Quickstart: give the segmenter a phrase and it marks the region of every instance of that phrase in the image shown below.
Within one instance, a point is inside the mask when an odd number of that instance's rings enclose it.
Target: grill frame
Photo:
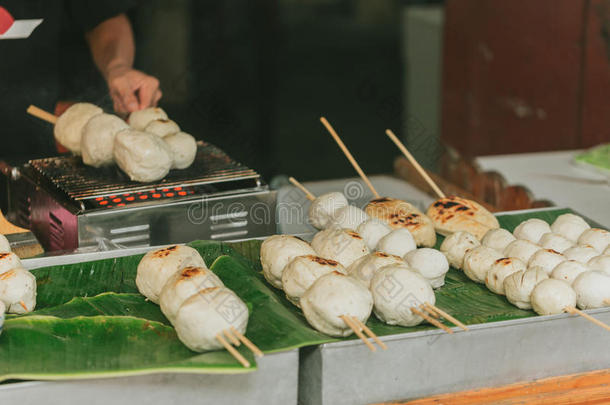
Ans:
[[[231,240],[238,236],[249,237],[265,237],[276,233],[276,191],[272,191],[257,172],[232,160],[221,150],[210,144],[199,142],[197,157],[190,169],[172,171],[163,180],[153,183],[132,182],[115,166],[98,169],[84,166],[79,157],[65,156],[34,160],[16,169],[9,184],[9,215],[19,218],[32,230],[47,251],[72,251],[76,249],[104,250],[155,244],[181,243],[196,239]],[[126,192],[135,197],[130,202],[104,205],[96,204],[100,197],[114,200],[112,193],[126,201]],[[156,199],[139,199],[147,193],[170,192],[179,187],[188,194],[175,193]],[[247,216],[238,221],[231,219],[236,209]],[[70,189],[71,181],[78,187]]]
[[[260,187],[262,183],[260,175],[255,171],[233,160],[220,149],[211,144],[199,141],[197,154],[194,162],[189,168],[180,170],[173,170],[163,179],[157,182],[149,183],[143,183],[130,180],[116,165],[99,168],[95,168],[84,165],[80,157],[74,156],[64,156],[30,160],[27,165],[28,171],[35,181],[47,187],[65,201],[73,203],[77,206],[84,207],[82,201],[117,194],[148,192],[156,189],[178,187],[201,186],[210,186],[213,192],[213,185],[230,182],[240,182],[239,188],[243,188],[243,182],[250,180],[252,188]]]

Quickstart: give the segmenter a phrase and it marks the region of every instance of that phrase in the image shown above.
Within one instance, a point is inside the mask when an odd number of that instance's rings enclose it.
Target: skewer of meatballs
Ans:
[[[0,302],[3,308],[2,315],[5,311],[8,313],[21,315],[33,311],[36,305],[37,286],[35,276],[23,267],[22,263],[17,255],[11,251],[10,245],[7,239],[4,235],[0,234]]]
[[[474,201],[455,196],[446,196],[412,155],[405,146],[391,130],[387,129],[386,134],[415,168],[417,171],[437,195],[439,199],[430,205],[427,214],[433,223],[436,231],[440,234],[446,236],[458,231],[466,230],[475,236],[480,240],[490,229],[499,229],[499,224],[495,216],[478,203]]]
[[[249,367],[250,363],[234,347],[243,344],[257,356],[263,356],[262,352],[244,335],[248,324],[248,309],[245,303],[216,276],[206,265],[203,259],[195,249],[180,244],[148,252],[141,260],[137,269],[136,284],[139,291],[151,301],[160,305],[161,310],[174,327],[179,339],[190,349],[197,352],[225,349],[245,367]]]
[[[344,195],[340,193],[330,193],[316,197],[295,179],[291,177],[291,182],[297,186],[312,202],[309,212],[311,224],[323,229],[314,236],[311,245],[301,239],[288,235],[276,235],[267,239],[261,246],[261,261],[264,275],[268,282],[277,288],[283,289],[289,301],[302,309],[307,320],[315,329],[332,336],[346,336],[359,331],[343,318],[359,320],[362,328],[372,311],[379,319],[391,325],[414,326],[425,320],[449,333],[454,332],[434,318],[441,316],[466,330],[466,326],[445,312],[434,306],[435,300],[433,289],[444,285],[444,276],[449,268],[446,258],[438,250],[427,248],[417,249],[413,236],[405,229],[392,229],[379,220],[368,218],[367,214],[354,207],[353,215],[346,215],[349,205]]]
[[[319,119],[340,148],[348,160],[371,191],[374,197],[365,208],[366,215],[384,222],[393,229],[406,229],[410,232],[418,246],[429,247],[435,246],[436,242],[436,234],[432,220],[413,205],[408,202],[393,198],[380,196],[368,178],[347,148],[335,130],[324,116]]]
[[[490,291],[505,296],[509,302],[521,309],[532,309],[541,316],[567,312],[581,315],[607,329],[610,327],[577,310],[605,307],[610,304],[610,232],[602,229],[592,228],[579,216],[572,214],[562,214],[550,225],[541,219],[528,219],[517,226],[512,234],[504,229],[489,230],[480,241],[473,235],[464,231],[454,233],[445,239],[440,248],[453,267],[460,269],[473,281],[485,284]]]
[[[115,163],[134,181],[145,182],[157,181],[165,177],[171,169],[185,169],[193,163],[197,152],[197,145],[194,137],[182,131],[174,121],[170,120],[164,110],[157,107],[149,108],[131,113],[127,122],[115,115],[104,113],[101,108],[89,103],[76,103],[69,107],[64,113],[57,117],[34,106],[28,107],[28,113],[54,124],[54,135],[56,140],[75,155],[82,155],[83,163],[97,168]]]

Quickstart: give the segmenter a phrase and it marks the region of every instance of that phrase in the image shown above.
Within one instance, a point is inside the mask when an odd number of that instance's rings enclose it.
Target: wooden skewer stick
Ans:
[[[435,319],[431,317],[414,307],[411,307],[410,310],[414,313],[418,315],[423,318],[431,324],[437,327],[442,329],[449,334],[453,334],[452,330]]]
[[[245,346],[249,349],[258,357],[263,357],[263,354],[261,350],[255,345],[246,337],[233,327],[231,327],[231,331],[243,342]]]
[[[438,319],[439,317],[440,319],[440,314],[437,313],[437,312],[423,304],[419,306],[419,309],[422,311],[426,311],[431,316]]]
[[[249,361],[244,358],[239,352],[224,339],[221,334],[216,334],[216,338],[234,358],[240,362],[243,366],[247,368],[251,366],[250,365]]]
[[[224,335],[229,339],[234,346],[240,346],[241,344],[241,342],[232,334],[230,330],[227,329],[223,331]]]
[[[429,302],[425,302],[424,305],[428,308],[432,309],[446,319],[451,322],[455,325],[466,331],[469,331],[468,327],[458,320],[438,307],[428,303]]]
[[[387,346],[378,338],[378,336],[367,327],[364,322],[360,321],[361,320],[357,318],[352,316],[353,322],[357,325],[371,338],[384,350],[387,350]]]
[[[22,299],[20,302],[19,302],[22,307],[23,307],[26,312],[28,312],[29,311],[26,305]]]
[[[289,181],[296,187],[300,190],[305,194],[307,199],[311,201],[315,200],[316,197],[307,189],[299,182],[293,177],[289,177]]]
[[[571,314],[579,315],[583,317],[593,323],[609,331],[610,331],[610,326],[593,317],[578,309],[573,307],[567,307],[563,310]]]
[[[410,162],[429,185],[438,196],[440,198],[445,198],[446,196],[442,191],[430,177],[425,170],[416,160],[403,144],[389,128],[386,131],[387,136],[391,139],[404,155]]]
[[[321,117],[320,120],[334,139],[343,152],[354,168],[371,191],[375,198],[380,198],[380,196],[366,175],[362,170],[357,162],[351,154],[334,129],[326,119],[325,117]]]
[[[372,352],[376,352],[376,347],[372,345],[372,344],[361,331],[361,328],[354,324],[352,320],[347,316],[345,315],[340,316],[340,317],[354,332],[367,346]]]
[[[603,301],[606,305],[610,305],[610,299],[606,299]]]
[[[31,105],[27,108],[26,112],[40,119],[48,122],[54,125],[55,125],[57,120],[57,116],[39,108],[33,105]]]

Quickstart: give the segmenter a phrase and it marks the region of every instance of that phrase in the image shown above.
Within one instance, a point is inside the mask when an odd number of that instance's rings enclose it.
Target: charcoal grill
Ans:
[[[199,142],[195,161],[188,169],[172,170],[162,181],[151,183],[132,182],[116,165],[100,168],[85,166],[78,156],[64,156],[33,160],[13,171],[9,185],[11,217],[22,226],[30,228],[47,250],[73,250],[79,248],[97,248],[106,249],[179,243],[197,239],[226,240],[266,236],[275,233],[275,192],[270,191],[257,172],[235,161],[220,149],[208,143]]]

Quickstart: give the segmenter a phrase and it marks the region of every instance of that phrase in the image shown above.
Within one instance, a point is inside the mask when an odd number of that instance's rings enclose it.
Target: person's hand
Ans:
[[[158,79],[135,69],[124,67],[116,67],[108,72],[106,81],[107,80],[109,91],[113,101],[115,111],[120,114],[126,114],[146,108],[156,106],[162,95],[159,85]]]

